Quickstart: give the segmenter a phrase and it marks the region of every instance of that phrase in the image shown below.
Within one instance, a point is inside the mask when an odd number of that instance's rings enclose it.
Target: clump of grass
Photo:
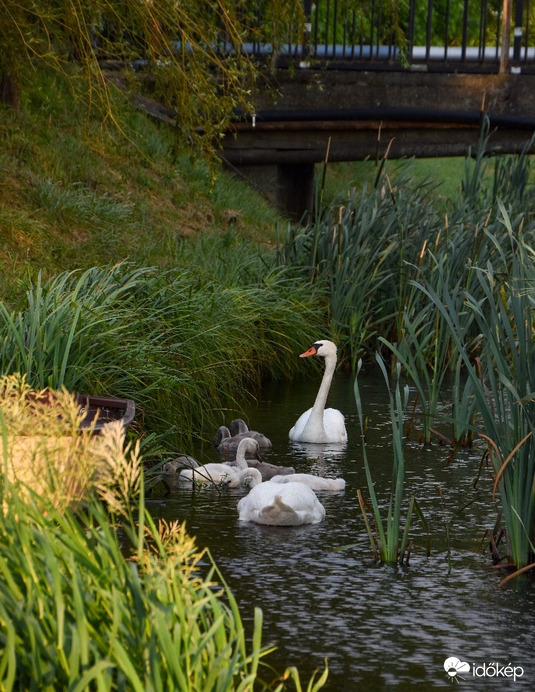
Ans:
[[[31,389],[24,375],[14,374],[0,377],[0,426],[3,432],[2,465],[5,477],[11,486],[15,486],[25,493],[31,492],[43,496],[58,508],[75,508],[86,499],[98,474],[104,473],[108,465],[105,459],[110,445],[109,438],[111,430],[101,437],[93,437],[93,425],[79,430],[84,416],[71,394],[64,389],[60,391]]]
[[[405,500],[405,474],[404,435],[404,415],[408,405],[409,395],[409,388],[406,384],[402,390],[400,382],[401,364],[396,369],[394,389],[390,386],[390,378],[383,360],[378,353],[377,362],[383,374],[388,391],[390,403],[389,409],[392,426],[393,457],[392,481],[387,513],[383,516],[367,458],[365,435],[365,420],[358,382],[358,370],[355,379],[354,388],[361,434],[363,458],[371,507],[367,503],[360,489],[357,490],[358,500],[372,549],[376,559],[389,564],[408,562],[412,546],[409,535],[414,512],[419,516],[425,529],[427,529],[426,521],[415,497],[411,496],[407,507],[402,530],[402,513]]]
[[[97,194],[92,190],[80,183],[72,183],[68,186],[47,179],[36,181],[29,186],[28,193],[32,206],[36,206],[46,215],[49,220],[53,220],[59,226],[67,228],[75,224],[83,226],[96,225],[107,227],[111,224],[115,225],[125,225],[132,222],[133,204],[117,201],[108,193]]]
[[[208,270],[196,269],[169,272],[123,264],[112,267],[95,267],[83,272],[65,272],[46,282],[39,281],[28,292],[26,306],[15,312],[0,303],[0,320],[5,336],[0,353],[0,368],[3,373],[22,372],[33,387],[65,387],[70,391],[126,397],[135,400],[146,431],[161,434],[164,443],[192,451],[194,441],[211,438],[230,407],[238,408],[255,394],[264,375],[275,377],[292,372],[296,365],[295,353],[319,331],[322,323],[321,307],[304,287],[296,286],[289,270],[278,270],[255,259],[257,268],[246,285],[237,261],[222,280],[211,279]]]
[[[76,458],[96,454],[102,461],[82,505],[76,505],[76,514],[65,504],[58,505],[47,487],[29,482],[22,491],[5,470],[0,483],[3,509],[0,513],[0,686],[7,691],[23,689],[73,689],[192,690],[268,689],[262,678],[262,659],[271,651],[261,646],[262,612],[256,608],[252,640],[248,641],[236,601],[206,549],[199,550],[180,522],[155,524],[145,506],[142,464],[138,446],[125,445],[125,432],[117,422],[108,426],[83,449],[78,446]],[[74,401],[66,392],[49,392],[57,406],[43,404],[44,392],[31,391],[21,377],[2,379],[2,450],[8,455],[14,434],[45,431],[49,437],[62,436],[66,427],[79,421]],[[50,467],[62,468],[65,454],[52,445],[46,459]],[[291,667],[280,679],[292,679],[299,690],[301,685],[298,670]],[[320,690],[327,677],[327,667],[321,677],[310,681],[308,690]]]

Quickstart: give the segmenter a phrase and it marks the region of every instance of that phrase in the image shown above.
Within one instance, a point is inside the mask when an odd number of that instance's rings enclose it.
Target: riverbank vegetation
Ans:
[[[491,159],[486,153],[491,132],[483,131],[479,147],[467,159],[464,179],[456,197],[437,200],[433,181],[413,178],[410,166],[394,170],[387,162],[347,196],[324,207],[310,227],[290,227],[246,185],[175,152],[174,137],[131,108],[118,92],[121,128],[107,128],[66,97],[67,89],[60,79],[37,73],[19,114],[2,110],[0,164],[0,214],[2,374],[23,372],[33,388],[60,387],[135,399],[139,414],[129,436],[140,439],[147,467],[171,454],[195,451],[234,406],[254,396],[265,377],[294,377],[299,365],[296,355],[320,334],[334,338],[348,367],[370,368],[377,353],[419,393],[414,410],[424,443],[431,444],[437,427],[456,445],[471,444],[482,434],[501,503],[507,539],[504,557],[496,549],[496,559],[521,568],[532,560],[534,537],[533,478],[533,341],[534,213],[529,154]],[[144,505],[141,469],[137,496],[120,521],[95,498],[80,517],[47,505],[44,513],[38,497],[23,503],[4,479],[2,500],[9,500],[11,510],[0,517],[6,550],[0,614],[5,644],[0,671],[13,687],[26,681],[16,661],[53,682],[95,680],[104,690],[111,680],[146,682],[123,651],[133,640],[143,655],[176,646],[162,611],[183,601],[207,629],[191,623],[190,653],[204,646],[218,662],[232,658],[234,685],[245,685],[257,668],[260,652],[257,629],[252,651],[246,647],[237,609],[215,565],[207,573],[207,582],[188,582],[180,596],[170,590],[181,574],[208,557],[175,527],[154,527]],[[382,550],[389,562],[409,545],[403,522],[403,484],[397,483],[392,510],[397,526],[389,525]],[[402,439],[410,426],[401,425],[409,409],[396,398],[392,411],[396,449],[396,481],[404,478]],[[109,630],[93,637],[94,621],[111,596],[120,593],[126,600],[107,612]],[[183,670],[170,664],[162,679],[175,683]],[[139,609],[138,631],[132,632],[130,595]],[[46,633],[27,603],[45,610]],[[192,654],[201,677],[213,666]],[[220,582],[223,605],[214,595],[210,581]],[[229,667],[215,667],[224,682]],[[125,546],[134,559],[122,562]]]
[[[0,583],[0,675],[3,689],[63,688],[202,689],[302,689],[295,666],[280,674],[261,663],[261,613],[256,613],[254,632],[244,630],[237,605],[210,557],[180,526],[154,526],[144,503],[144,473],[164,457],[194,450],[225,419],[228,408],[253,398],[264,376],[296,372],[298,353],[325,327],[321,295],[296,282],[292,268],[279,267],[275,260],[276,214],[250,187],[221,172],[217,178],[206,164],[174,152],[174,136],[131,107],[122,93],[115,94],[120,129],[89,116],[61,79],[39,72],[22,95],[19,114],[3,106],[0,128],[0,221],[2,374],[22,373],[33,388],[53,387],[133,398],[137,405],[136,420],[115,450],[122,474],[113,488],[118,491],[136,468],[137,491],[122,498],[123,511],[118,518],[113,492],[90,498],[74,509],[53,505],[53,493],[18,490],[6,474],[11,425],[4,419],[2,500],[10,507],[0,518],[3,568]],[[43,443],[52,481],[55,454]],[[325,683],[326,671],[306,689],[317,690]],[[126,446],[136,441],[142,449],[131,459]],[[70,474],[59,457],[61,479]],[[81,455],[76,454],[75,467],[83,468]],[[36,430],[34,420],[22,436]]]
[[[51,398],[30,388],[24,378],[12,376],[0,378],[1,434],[3,457],[0,496],[4,511],[0,512],[0,678],[2,690],[118,690],[237,690],[260,689],[283,690],[287,680],[300,690],[301,681],[295,667],[279,675],[264,660],[271,650],[261,645],[262,613],[256,609],[252,636],[246,635],[236,601],[206,549],[198,548],[181,522],[155,524],[145,504],[142,460],[138,445],[125,444],[123,425],[115,421],[94,438],[89,430],[72,435],[83,416],[71,395],[64,391]],[[30,466],[17,442],[26,437],[28,420],[33,429],[34,459],[46,460],[46,468]],[[84,469],[90,469],[85,483],[67,484]],[[310,681],[309,691],[321,688],[321,679]]]
[[[0,314],[6,337],[1,355],[3,372],[26,372],[33,387],[58,386],[135,399],[139,412],[134,429],[144,439],[146,458],[156,462],[173,453],[194,453],[231,409],[257,393],[264,377],[295,376],[296,354],[320,332],[336,340],[346,364],[354,370],[360,361],[369,368],[376,354],[403,365],[403,374],[419,393],[415,404],[423,442],[430,444],[437,430],[455,446],[472,443],[485,434],[500,489],[517,466],[510,461],[500,474],[502,461],[529,452],[529,442],[517,447],[531,430],[530,392],[514,384],[507,391],[525,391],[515,407],[513,398],[496,413],[492,396],[486,401],[495,418],[485,413],[468,366],[472,363],[485,390],[497,393],[504,381],[516,383],[518,367],[499,360],[500,346],[488,352],[496,326],[481,324],[503,304],[512,311],[520,296],[526,311],[533,301],[531,265],[534,218],[530,142],[519,156],[491,157],[487,152],[493,136],[484,122],[479,143],[464,162],[464,174],[456,195],[445,194],[431,177],[423,177],[415,163],[384,162],[370,170],[342,199],[334,197],[327,168],[327,188],[317,193],[324,201],[314,222],[306,227],[289,226],[247,186],[221,172],[214,180],[205,165],[171,157],[173,137],[122,102],[128,140],[82,115],[66,98],[49,98],[59,80],[40,75],[20,116],[7,111],[2,123],[3,148],[0,159],[6,184],[2,189],[3,302]],[[524,532],[518,551],[507,545],[505,557],[513,564],[524,565],[533,551],[532,500],[527,496],[508,512],[511,533]],[[518,426],[508,412],[525,411]],[[524,256],[521,288],[517,254]],[[488,380],[496,368],[501,373],[493,387]],[[508,340],[520,339],[513,322]],[[530,465],[521,475],[529,486]],[[49,110],[55,116],[43,121],[42,113]],[[524,332],[528,360],[533,357]],[[502,500],[512,494],[502,488]]]
[[[440,440],[449,440],[453,448],[484,439],[488,447],[487,456],[495,481],[495,490],[500,493],[505,534],[498,531],[490,538],[493,545],[506,535],[505,555],[493,549],[495,562],[523,568],[535,557],[533,435],[535,431],[534,384],[535,350],[532,317],[535,304],[534,279],[535,201],[531,163],[532,141],[519,156],[490,157],[487,153],[492,134],[484,121],[478,145],[466,161],[466,172],[456,198],[436,202],[432,181],[413,180],[407,168],[391,178],[387,167],[378,168],[374,179],[323,209],[314,223],[305,228],[290,228],[280,250],[285,265],[301,268],[303,279],[329,291],[331,328],[353,366],[373,363],[375,355],[388,360],[394,373],[398,365],[416,392],[413,410],[423,443],[430,444],[440,428]],[[393,486],[392,500],[398,505],[402,472]],[[397,467],[401,469],[399,445],[396,449]]]

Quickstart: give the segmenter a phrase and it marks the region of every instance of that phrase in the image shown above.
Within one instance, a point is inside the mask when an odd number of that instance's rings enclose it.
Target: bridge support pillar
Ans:
[[[298,222],[303,220],[314,213],[314,163],[294,163],[290,164],[242,165],[234,167],[260,191],[265,197],[283,213],[290,217],[294,221]]]

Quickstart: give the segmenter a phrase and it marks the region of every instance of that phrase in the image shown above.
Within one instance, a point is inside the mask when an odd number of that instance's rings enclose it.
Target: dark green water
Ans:
[[[481,451],[466,451],[446,467],[449,450],[437,444],[427,448],[414,441],[406,449],[406,495],[415,494],[427,519],[431,537],[431,557],[426,556],[423,527],[417,521],[411,533],[415,543],[408,566],[396,567],[374,564],[356,495],[358,487],[367,495],[352,379],[339,375],[333,383],[328,404],[344,412],[350,443],[341,449],[313,445],[308,448],[288,442],[288,432],[300,413],[311,406],[319,383],[275,384],[265,390],[258,404],[241,412],[251,428],[259,430],[271,438],[274,448],[262,456],[268,462],[294,466],[297,471],[347,479],[346,493],[318,493],[327,513],[323,523],[301,527],[270,527],[238,522],[236,505],[246,490],[202,491],[174,488],[168,497],[153,495],[149,505],[155,515],[184,520],[200,546],[207,545],[236,597],[245,622],[251,624],[255,605],[262,608],[264,618],[263,643],[278,647],[267,660],[278,671],[295,664],[305,682],[327,657],[330,670],[326,691],[431,689],[456,685],[467,690],[535,689],[535,665],[533,661],[535,582],[522,577],[501,588],[498,584],[503,573],[492,569],[488,551],[483,552],[485,531],[493,526],[496,516],[488,471],[474,490]],[[384,504],[388,502],[392,464],[391,431],[383,379],[366,376],[360,384],[369,426],[367,451],[378,495]],[[443,664],[450,656],[470,664],[470,671],[449,678]],[[200,460],[216,460],[215,450],[199,450]],[[518,670],[514,681],[512,667]]]

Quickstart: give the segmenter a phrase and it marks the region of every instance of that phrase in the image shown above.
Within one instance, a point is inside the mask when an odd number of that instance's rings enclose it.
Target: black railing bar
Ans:
[[[408,53],[409,59],[412,59],[412,56],[414,44],[414,35],[415,13],[415,0],[411,0],[409,8],[408,31]]]
[[[478,42],[480,61],[483,55],[486,44],[486,22],[487,0],[482,0],[480,7],[479,24],[479,33]]]
[[[362,26],[362,18],[360,22],[359,39],[359,56],[362,60],[364,42],[364,38]]]
[[[319,3],[315,3],[315,11],[314,32],[314,49],[318,44],[318,30],[319,22],[318,17],[319,7]]]
[[[513,56],[515,61],[520,61],[520,56],[523,32],[523,0],[516,0],[515,5],[515,22],[513,36]]]
[[[370,30],[369,43],[371,51],[370,54],[370,59],[373,58],[374,33],[376,7],[375,0],[372,0],[371,12],[370,25]]]
[[[378,18],[377,23],[377,28],[376,35],[377,41],[376,46],[377,50],[377,54],[379,53],[379,49],[381,45],[382,22],[382,14],[380,11],[380,7],[377,13]]]
[[[399,52],[397,38],[396,29],[395,25],[391,22],[390,41],[390,49],[389,58],[393,57]]]
[[[524,51],[524,60],[527,61],[528,49],[530,33],[530,0],[528,0],[526,10],[526,27],[524,43],[525,48]]]
[[[467,43],[468,23],[468,10],[469,0],[464,0],[463,24],[462,31],[462,61],[465,61]]]
[[[338,0],[334,0],[334,4],[333,31],[333,57],[334,55],[334,45],[335,45],[337,41],[338,31]]]
[[[355,43],[354,39],[356,31],[356,13],[354,9],[353,8],[352,15],[352,30],[351,34],[352,38],[351,47],[351,57],[354,58],[355,47]]]
[[[499,59],[501,41],[502,11],[502,3],[500,3],[498,7],[496,26],[496,34],[497,40],[496,38],[495,55],[495,59]]]
[[[446,11],[445,31],[444,34],[445,58],[446,61],[448,56],[449,40],[449,31],[450,9],[450,0],[447,0]]]
[[[428,5],[426,24],[426,59],[430,58],[429,57],[432,38],[432,22],[433,4],[433,0],[429,0]]]
[[[329,30],[329,26],[330,4],[330,0],[327,0],[326,12],[325,25],[326,26],[325,33],[324,46],[325,54],[327,57],[328,53],[327,53],[329,42],[329,36],[328,38]]]

